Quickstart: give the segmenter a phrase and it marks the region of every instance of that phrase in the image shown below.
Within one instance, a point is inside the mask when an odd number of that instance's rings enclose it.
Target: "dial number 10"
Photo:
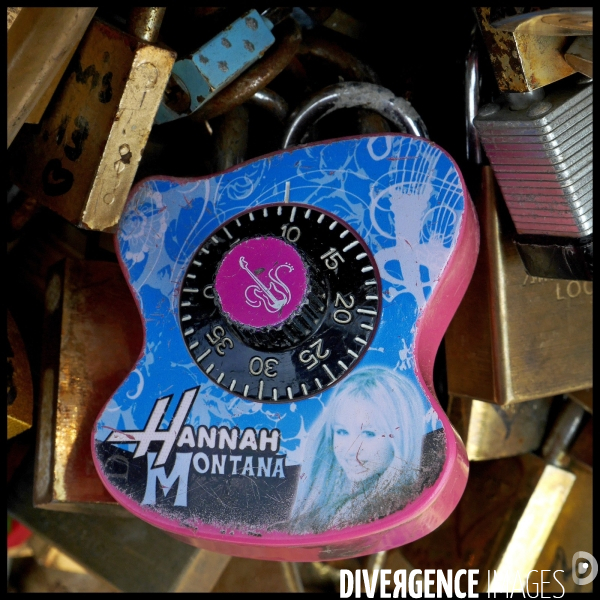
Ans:
[[[298,241],[301,235],[301,232],[299,228],[295,226],[289,226],[289,224],[281,226],[282,232],[282,237],[293,243]]]

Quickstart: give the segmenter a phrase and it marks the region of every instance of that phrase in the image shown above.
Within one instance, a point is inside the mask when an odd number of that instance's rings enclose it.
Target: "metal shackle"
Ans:
[[[190,115],[190,118],[197,122],[201,122],[215,118],[224,114],[233,108],[242,104],[247,101],[257,92],[263,89],[289,65],[299,49],[302,38],[300,26],[292,19],[288,19],[281,24],[274,45],[266,51],[263,57],[207,102],[198,110]]]
[[[302,143],[308,128],[327,115],[336,110],[346,108],[364,108],[372,110],[389,120],[393,124],[402,132],[425,138],[429,138],[426,126],[420,116],[408,101],[403,98],[395,96],[390,90],[375,84],[363,82],[344,82],[326,87],[309,98],[292,113],[283,138],[282,149]]]

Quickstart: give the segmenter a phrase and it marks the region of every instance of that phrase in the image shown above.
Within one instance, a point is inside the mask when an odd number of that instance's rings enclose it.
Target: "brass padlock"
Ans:
[[[470,461],[496,459],[523,454],[537,450],[542,442],[551,405],[553,398],[545,398],[501,406],[475,399],[456,396],[449,397],[448,416],[463,440]]]
[[[566,406],[572,417],[567,424],[569,429],[576,429],[576,438],[566,456],[561,457],[563,462],[576,476],[576,481],[541,553],[530,580],[530,591],[534,592],[536,582],[539,590],[542,577],[548,580],[548,571],[555,574],[545,588],[548,593],[562,593],[561,587],[567,592],[592,592],[592,582],[589,578],[590,573],[585,567],[581,570],[577,561],[576,554],[584,553],[583,562],[592,563],[588,556],[586,561],[585,553],[592,554],[593,546],[593,490],[592,486],[593,452],[593,421],[590,414],[583,415],[577,409],[584,405],[576,405],[576,401]],[[583,426],[576,423],[581,415]]]
[[[471,464],[470,477],[465,493],[451,518],[429,536],[402,548],[404,555],[416,568],[455,569],[468,567],[480,570],[478,592],[503,592],[520,591],[527,587],[529,577],[561,516],[577,477],[577,469],[568,469],[572,461],[568,452],[580,428],[582,409],[576,404],[567,400],[556,419],[539,455],[530,454]]]
[[[10,168],[12,180],[36,199],[80,227],[98,230],[108,230],[117,224],[135,174],[175,59],[175,52],[124,32],[95,18],[88,29],[38,127],[22,129],[11,146]],[[139,31],[139,21],[133,21],[132,30]]]
[[[33,391],[31,375],[26,349],[17,326],[11,314],[7,310],[7,440],[28,429],[32,426],[33,408]]]
[[[47,289],[42,358],[40,406],[34,481],[34,505],[42,508],[83,512],[109,512],[121,510],[98,478],[89,448],[89,436],[97,413],[133,365],[142,345],[142,327],[136,308],[118,265],[112,262],[65,259],[52,268]]]
[[[8,7],[7,56],[7,140],[8,147],[24,123],[38,123],[88,25],[98,7]]]
[[[536,563],[529,579],[529,592],[533,594],[540,588],[542,577],[545,581],[543,590],[549,595],[559,595],[565,592],[592,592],[592,582],[577,584],[575,577],[584,578],[573,567],[573,556],[580,551],[592,554],[593,544],[593,530],[592,526],[593,508],[592,496],[593,492],[592,481],[592,469],[587,465],[574,460],[569,469],[577,476],[575,482],[564,506]]]
[[[503,210],[491,168],[483,167],[482,196],[476,204],[481,224],[481,248],[475,272],[469,288],[445,336],[449,393],[503,405],[546,397],[592,387],[592,310],[593,282],[533,278],[527,274],[509,232],[510,220]]]
[[[469,482],[464,495],[451,517],[429,536],[402,547],[402,552],[415,568],[454,570],[465,568],[479,569],[478,592],[491,591],[511,591],[519,574],[522,587],[529,571],[534,568],[541,550],[565,503],[576,476],[555,466],[546,464],[544,460],[532,454],[515,457],[471,463]]]

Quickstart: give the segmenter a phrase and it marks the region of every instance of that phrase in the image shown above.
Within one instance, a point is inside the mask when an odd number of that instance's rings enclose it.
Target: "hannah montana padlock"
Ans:
[[[239,556],[290,561],[326,560],[367,554],[403,545],[434,530],[454,509],[466,485],[468,465],[464,448],[434,396],[432,381],[433,361],[444,332],[465,291],[474,268],[478,247],[478,224],[464,182],[453,160],[440,148],[426,140],[398,133],[342,139],[275,153],[214,176],[190,180],[158,177],[140,182],[131,193],[117,233],[119,258],[145,324],[145,346],[136,366],[97,418],[92,444],[97,473],[117,501],[137,516],[195,546]]]

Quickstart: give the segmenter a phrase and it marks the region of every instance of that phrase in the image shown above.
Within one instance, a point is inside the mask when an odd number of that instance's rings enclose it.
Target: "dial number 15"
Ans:
[[[319,257],[324,261],[325,265],[328,269],[333,270],[337,269],[339,265],[338,260],[345,263],[345,259],[340,255],[339,251],[332,247],[325,253]]]

